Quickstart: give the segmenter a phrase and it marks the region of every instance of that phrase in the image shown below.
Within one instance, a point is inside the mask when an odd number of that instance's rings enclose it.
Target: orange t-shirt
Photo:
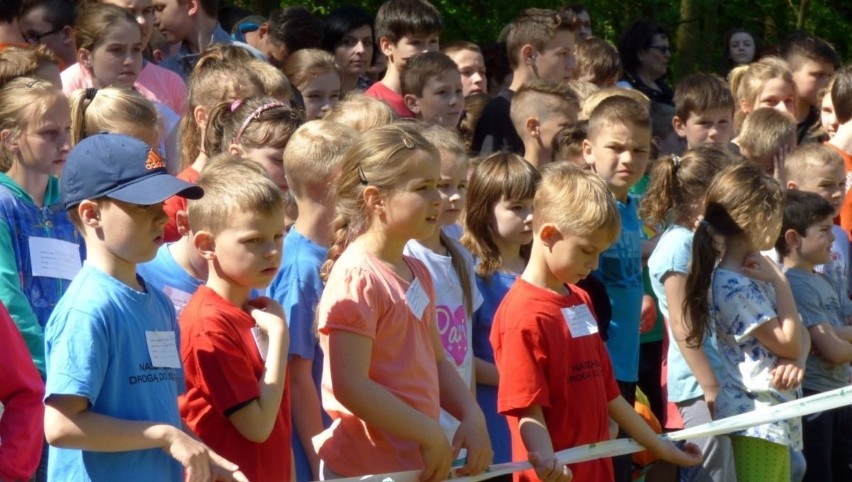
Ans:
[[[826,145],[833,149],[843,158],[846,175],[846,194],[840,210],[840,225],[852,241],[852,234],[849,233],[852,231],[852,155],[849,154],[830,143],[826,143]]]

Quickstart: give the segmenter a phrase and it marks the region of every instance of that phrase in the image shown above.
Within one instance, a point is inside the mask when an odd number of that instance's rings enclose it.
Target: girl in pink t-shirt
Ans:
[[[425,239],[437,229],[442,203],[437,184],[440,177],[439,153],[417,132],[422,126],[398,123],[368,131],[346,152],[336,189],[336,213],[333,238],[322,274],[327,284],[317,308],[320,342],[327,360],[323,368],[323,404],[334,423],[314,439],[325,479],[422,469],[424,481],[446,480],[453,458],[463,448],[467,449],[467,462],[459,472],[469,474],[479,473],[491,463],[492,453],[483,416],[472,395],[445,353],[436,327],[433,285],[425,265],[403,254],[403,248],[410,239]],[[451,447],[438,422],[440,407],[462,422]]]

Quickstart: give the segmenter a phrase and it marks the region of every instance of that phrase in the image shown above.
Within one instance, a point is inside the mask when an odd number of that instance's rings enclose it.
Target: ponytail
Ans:
[[[92,100],[96,94],[96,89],[80,89],[73,92],[69,100],[71,117],[71,124],[70,141],[72,146],[77,144],[86,137],[85,132],[85,117],[86,111]]]
[[[681,161],[680,156],[670,155],[661,158],[654,164],[651,170],[649,187],[642,199],[640,207],[640,216],[646,223],[655,225],[665,223],[669,211],[674,207],[676,195],[675,191],[677,184],[676,174]]]
[[[706,221],[701,221],[694,235],[693,241],[691,266],[686,282],[685,293],[682,310],[685,316],[684,323],[687,329],[686,344],[691,348],[697,348],[701,347],[705,334],[709,332],[709,291],[711,286],[713,270],[720,253],[715,248],[710,226]]]
[[[225,151],[229,148],[230,139],[224,139],[224,134],[225,126],[232,121],[233,112],[232,107],[240,101],[231,102],[225,101],[215,105],[209,114],[205,128],[203,139],[203,152],[212,157],[217,154]]]

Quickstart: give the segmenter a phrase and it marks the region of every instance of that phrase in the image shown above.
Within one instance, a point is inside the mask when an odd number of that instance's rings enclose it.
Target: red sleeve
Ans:
[[[44,384],[32,360],[22,337],[4,305],[0,302],[0,339],[4,340],[3,348],[0,352],[0,399],[4,406],[4,412],[0,421],[0,480],[28,480],[35,472],[40,459],[43,445],[44,393]]]
[[[197,369],[196,380],[187,381],[204,388],[215,411],[226,416],[230,414],[230,410],[260,396],[257,378],[250,359],[248,359],[241,339],[235,339],[227,334],[219,332],[204,332],[196,335],[192,341],[192,353]]]
[[[501,376],[498,391],[497,407],[499,414],[512,415],[517,411],[536,405],[547,407],[551,406],[546,373],[547,358],[544,341],[538,331],[525,327],[509,329],[496,334],[498,339],[492,338],[497,369]]]

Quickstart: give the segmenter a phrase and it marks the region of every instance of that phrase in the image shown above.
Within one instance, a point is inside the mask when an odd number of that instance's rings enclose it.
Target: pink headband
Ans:
[[[287,107],[287,105],[281,102],[276,101],[265,104],[259,107],[249,115],[245,119],[237,132],[235,139],[235,144],[240,144],[241,140],[241,136],[244,131],[249,124],[254,120],[260,117],[262,113],[268,110],[275,108],[283,107]]]

